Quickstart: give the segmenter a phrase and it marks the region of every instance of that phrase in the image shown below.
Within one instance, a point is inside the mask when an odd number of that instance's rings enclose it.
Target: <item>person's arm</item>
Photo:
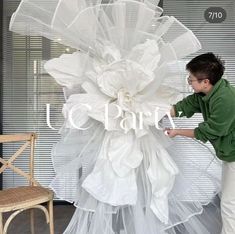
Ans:
[[[211,104],[211,110],[210,117],[205,121],[199,124],[197,128],[196,127],[194,133],[196,139],[200,140],[205,143],[206,142],[211,140],[215,140],[219,137],[220,137],[228,135],[231,130],[231,126],[234,124],[235,118],[235,104],[233,100],[229,99],[226,97],[219,97],[212,103]]]
[[[191,138],[194,138],[195,137],[194,133],[194,129],[166,129],[166,132],[168,136],[172,138],[173,137],[178,136],[176,135],[180,136],[183,136]]]
[[[196,113],[201,113],[201,111],[198,99],[198,94],[194,94],[187,96],[187,97],[173,105],[173,106],[170,113],[172,117],[181,117],[186,116],[188,119]]]
[[[181,117],[185,116],[190,117],[195,113],[196,113],[200,112],[200,108],[197,97],[196,97],[195,94],[191,95],[190,95],[172,106],[170,113],[171,117]],[[195,137],[194,133],[194,129],[171,129],[167,128],[169,129],[165,129],[165,131],[169,137],[172,137],[170,138],[177,136],[177,135],[182,136],[193,138]]]
[[[169,137],[174,137],[178,135],[184,136],[192,138],[195,138],[205,143],[208,141],[215,140],[219,137],[228,135],[231,128],[231,127],[234,123],[235,119],[235,103],[232,102],[226,98],[221,97],[217,99],[212,103],[211,104],[211,111],[210,118],[209,118],[205,121],[201,123],[199,123],[198,127],[194,129],[166,129],[166,131]]]

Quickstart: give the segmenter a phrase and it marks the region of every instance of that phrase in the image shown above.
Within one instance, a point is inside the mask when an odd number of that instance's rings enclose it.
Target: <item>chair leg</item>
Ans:
[[[31,234],[35,234],[35,230],[34,215],[34,209],[30,209],[30,222]]]
[[[53,199],[48,202],[49,217],[49,222],[50,234],[54,234],[54,225],[53,210]]]
[[[0,234],[3,234],[3,213],[0,213]]]

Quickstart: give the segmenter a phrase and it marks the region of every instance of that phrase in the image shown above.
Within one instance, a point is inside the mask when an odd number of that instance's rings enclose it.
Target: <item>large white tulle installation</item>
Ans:
[[[219,221],[218,217],[219,209],[214,201],[216,195],[219,191],[220,180],[212,171],[220,169],[220,165],[208,148],[189,138],[186,146],[179,140],[172,140],[161,130],[163,117],[168,115],[172,105],[182,98],[181,93],[182,84],[178,82],[181,71],[178,66],[179,60],[199,50],[201,46],[194,33],[172,16],[162,16],[163,10],[157,6],[158,0],[114,0],[110,1],[92,0],[23,0],[11,18],[10,30],[25,35],[40,35],[78,50],[71,54],[63,54],[46,62],[45,69],[69,94],[63,107],[64,123],[60,130],[61,139],[52,149],[53,164],[56,174],[50,186],[59,198],[73,203],[77,208],[64,234],[112,234],[116,233],[127,234],[161,234],[165,233],[214,234],[219,233],[218,229]],[[210,204],[215,212],[211,213],[204,208]],[[203,166],[200,162],[206,152],[207,157],[203,159]],[[186,148],[194,146],[193,152]]]

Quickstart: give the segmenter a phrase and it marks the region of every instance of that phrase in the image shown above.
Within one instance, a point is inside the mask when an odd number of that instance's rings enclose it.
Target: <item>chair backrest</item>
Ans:
[[[2,163],[2,165],[0,169],[0,175],[4,170],[8,168],[13,170],[16,173],[24,177],[29,181],[29,185],[33,186],[37,185],[41,185],[34,179],[34,154],[35,140],[38,136],[34,133],[26,133],[24,134],[4,135],[0,135],[0,143],[11,143],[15,142],[19,143],[23,142],[24,143],[7,161],[2,157],[0,157],[0,163]],[[30,163],[29,166],[29,173],[24,172],[24,171],[19,168],[18,168],[12,164],[29,146],[30,153],[29,158]]]

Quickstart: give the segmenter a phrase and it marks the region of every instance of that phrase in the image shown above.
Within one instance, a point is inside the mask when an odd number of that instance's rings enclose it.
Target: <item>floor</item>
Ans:
[[[75,210],[74,206],[68,203],[59,203],[54,204],[54,218],[55,234],[62,234],[65,229],[67,226]],[[30,219],[29,212],[25,211],[16,216],[10,225],[7,234],[31,234],[30,231]],[[40,210],[35,210],[35,234],[49,234],[49,230],[48,226],[45,221],[44,213]],[[208,222],[206,226],[208,225],[214,229],[213,234],[217,234],[220,233],[221,225],[221,224],[220,220],[217,224],[211,223],[207,221]],[[210,214],[209,215],[216,212],[216,211],[213,207],[215,206],[205,206],[205,211]],[[9,215],[8,213],[4,215],[4,222]],[[219,200],[220,199],[218,199],[214,202],[218,204]],[[176,234],[183,234],[181,233],[176,230]],[[203,213],[201,217],[202,218],[201,222],[203,222]],[[220,213],[219,211],[218,214]]]

